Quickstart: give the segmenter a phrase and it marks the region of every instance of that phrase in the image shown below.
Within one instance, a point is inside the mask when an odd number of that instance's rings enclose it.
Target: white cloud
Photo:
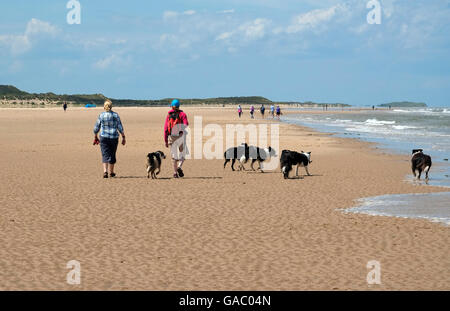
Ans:
[[[225,10],[219,11],[216,13],[225,14],[231,14],[235,13],[235,9],[228,9],[230,10]]]
[[[41,35],[48,36],[54,36],[58,33],[58,29],[54,26],[47,22],[32,18],[27,24],[24,34],[14,35],[0,35],[0,44],[5,45],[9,47],[12,54],[16,55],[25,53],[31,49],[34,41]]]
[[[178,12],[172,11],[165,11],[163,14],[163,19],[166,20],[177,17],[178,16]]]
[[[241,40],[248,41],[260,39],[264,37],[267,31],[268,26],[272,23],[270,20],[262,18],[258,18],[252,21],[248,22],[241,25],[236,29],[232,31],[224,32],[217,36],[214,40],[228,40],[234,37]]]
[[[258,18],[251,22],[244,24],[239,27],[239,30],[243,33],[246,38],[251,40],[258,39],[259,39],[265,36],[267,26],[270,24],[270,20],[265,19],[261,18]]]
[[[302,14],[298,15],[294,17],[291,24],[287,28],[286,26],[285,32],[290,34],[299,32],[319,27],[321,25],[329,21],[336,15],[338,11],[345,11],[346,7],[342,5],[336,5],[326,9],[318,9]]]
[[[121,67],[129,65],[131,61],[130,57],[123,57],[122,53],[114,53],[112,54],[99,60],[93,64],[93,67],[99,69],[104,70],[108,69],[112,67]]]
[[[226,40],[230,38],[233,34],[233,32],[224,32],[217,36],[215,40]]]
[[[181,12],[171,11],[165,11],[163,14],[163,18],[164,20],[168,20],[176,18],[180,16],[181,15],[189,16],[197,14],[195,10],[186,10],[186,11],[179,13]]]
[[[350,31],[359,35],[363,34],[364,33],[369,30],[369,29],[371,25],[367,23],[365,23],[356,27],[352,27],[349,29]]]
[[[49,23],[47,22],[32,18],[28,23],[26,28],[25,35],[25,36],[29,36],[39,34],[44,34],[55,35],[57,32],[57,28]]]

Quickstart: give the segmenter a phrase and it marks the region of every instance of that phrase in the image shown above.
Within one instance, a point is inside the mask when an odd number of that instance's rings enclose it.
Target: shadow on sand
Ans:
[[[150,179],[151,181],[151,178],[147,178],[147,176],[119,176],[115,178],[118,179]],[[210,179],[222,179],[222,177],[183,177],[177,179],[201,179],[205,180]],[[171,180],[176,178],[170,177],[158,177],[157,180]]]

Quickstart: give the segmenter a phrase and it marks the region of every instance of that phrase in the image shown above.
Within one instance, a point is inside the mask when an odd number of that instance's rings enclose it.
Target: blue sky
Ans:
[[[369,105],[401,100],[422,101],[432,106],[450,106],[450,0],[380,0],[382,11],[380,26],[368,24],[366,18],[370,10],[366,6],[368,0],[284,0],[237,0],[143,1],[79,0],[81,7],[81,25],[69,25],[66,20],[66,0],[17,0],[0,2],[0,84],[11,84],[30,92],[53,92],[59,94],[88,93],[100,93],[112,98],[147,99],[261,95],[273,100],[295,101],[340,102],[356,105]]]

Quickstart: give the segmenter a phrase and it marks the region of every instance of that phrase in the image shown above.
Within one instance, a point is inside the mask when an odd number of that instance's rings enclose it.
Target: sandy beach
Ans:
[[[393,154],[357,140],[338,138],[294,125],[280,124],[280,149],[312,151],[311,176],[300,179],[284,180],[279,170],[271,172],[232,172],[230,168],[223,170],[223,160],[187,160],[184,166],[186,177],[172,180],[170,159],[164,160],[159,180],[147,180],[145,168],[146,153],[158,150],[167,151],[163,144],[163,124],[168,108],[118,108],[127,136],[127,145],[118,148],[117,178],[103,180],[99,147],[92,145],[92,128],[101,109],[70,108],[65,114],[61,109],[0,109],[1,178],[0,197],[0,290],[450,290],[449,227],[423,220],[392,218],[343,213],[337,210],[352,207],[359,198],[387,194],[440,192],[448,189],[404,182],[405,175],[410,174],[409,157]],[[195,116],[203,116],[203,124],[214,123],[224,126],[228,123],[266,122],[261,120],[250,120],[247,113],[238,121],[235,109],[190,107],[183,109],[192,124]],[[66,284],[67,263],[70,259],[81,262],[81,285]],[[368,285],[366,279],[370,259],[381,262],[381,285]]]

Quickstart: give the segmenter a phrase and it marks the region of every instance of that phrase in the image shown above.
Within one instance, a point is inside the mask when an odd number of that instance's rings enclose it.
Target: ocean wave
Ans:
[[[367,119],[365,122],[365,124],[372,125],[391,125],[396,123],[396,121],[382,121],[375,119]]]
[[[399,130],[410,129],[415,129],[419,128],[415,126],[403,125],[393,125],[392,127],[395,129]]]
[[[448,108],[422,108],[418,109],[394,109],[391,111],[399,113],[422,114],[431,114],[435,115],[438,114],[442,114],[446,115],[450,114],[450,109]]]

